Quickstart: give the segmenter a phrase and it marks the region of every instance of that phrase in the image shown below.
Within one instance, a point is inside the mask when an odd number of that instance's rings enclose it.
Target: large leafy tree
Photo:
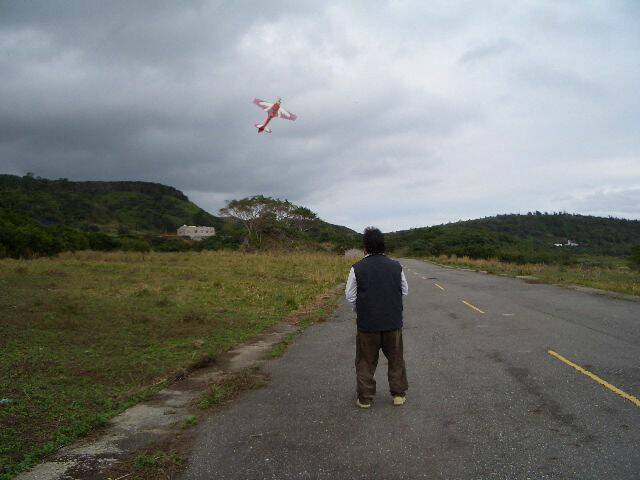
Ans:
[[[260,245],[266,231],[294,228],[302,232],[308,229],[310,224],[318,219],[317,215],[308,208],[296,205],[291,202],[261,195],[227,201],[226,207],[220,209],[220,215],[233,218],[242,223],[250,240]]]

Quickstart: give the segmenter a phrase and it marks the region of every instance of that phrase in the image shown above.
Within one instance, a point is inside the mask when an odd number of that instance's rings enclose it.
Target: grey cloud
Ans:
[[[517,45],[513,42],[505,38],[501,38],[493,42],[471,48],[465,52],[460,58],[460,63],[468,63],[499,56],[510,50],[516,49]]]
[[[637,208],[640,204],[640,186],[630,188],[608,189],[602,189],[580,196],[572,196],[570,203],[578,208],[582,211],[589,212],[598,215],[609,215],[636,219],[640,218],[640,213]]]
[[[0,171],[82,179],[137,179],[167,183],[184,190],[213,212],[228,198],[263,193],[310,205],[329,220],[360,227],[374,221],[390,229],[518,210],[546,209],[558,190],[570,195],[562,203],[567,210],[622,211],[636,217],[640,212],[624,195],[599,195],[588,201],[579,195],[597,167],[605,168],[611,158],[640,159],[639,66],[631,61],[640,44],[628,15],[638,15],[632,2],[600,2],[578,8],[545,1],[534,7],[508,1],[472,2],[310,2],[137,1],[108,2],[82,1],[2,2],[0,24]],[[276,119],[272,136],[257,135],[253,126],[265,115],[250,103],[254,96],[270,98],[280,95],[300,119],[294,123]],[[607,178],[607,193],[640,182],[640,172],[628,170],[627,179]],[[577,166],[568,176],[563,169],[567,162]]]
[[[570,70],[553,66],[535,65],[530,64],[517,70],[516,76],[522,84],[535,89],[545,88],[563,91],[567,94],[590,96],[598,96],[604,94],[604,89],[594,81],[572,72]]]

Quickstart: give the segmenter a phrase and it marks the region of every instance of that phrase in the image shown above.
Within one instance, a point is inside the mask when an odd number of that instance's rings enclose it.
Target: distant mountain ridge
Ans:
[[[615,218],[563,213],[548,213],[534,212],[527,214],[507,214],[428,227],[393,232],[388,234],[389,239],[394,248],[403,248],[412,252],[438,255],[443,253],[485,258],[491,256],[498,256],[504,252],[526,251],[584,253],[608,255],[628,255],[634,245],[640,244],[640,221]],[[565,243],[568,239],[578,243],[577,247],[555,247],[554,243]]]
[[[117,182],[88,181],[76,182],[63,179],[51,180],[26,176],[0,175],[0,209],[28,216],[43,225],[62,225],[85,230],[90,229],[113,233],[125,231],[151,233],[175,232],[176,228],[184,223],[218,227],[222,226],[222,219],[208,213],[189,200],[187,196],[175,188],[157,183],[128,181]]]

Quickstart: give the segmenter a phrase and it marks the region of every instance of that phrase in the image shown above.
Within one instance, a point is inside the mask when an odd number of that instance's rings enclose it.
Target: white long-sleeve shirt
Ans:
[[[349,273],[345,290],[345,296],[347,301],[351,303],[352,306],[355,310],[355,306],[357,297],[357,282],[355,274],[353,267],[352,266]],[[401,285],[402,295],[408,295],[408,284],[405,276],[403,270],[401,273]]]

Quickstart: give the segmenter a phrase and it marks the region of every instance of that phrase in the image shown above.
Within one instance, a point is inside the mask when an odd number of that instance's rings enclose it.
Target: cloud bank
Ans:
[[[370,224],[393,230],[508,212],[563,210],[640,219],[640,29],[640,8],[635,1],[558,2],[460,1],[319,2],[101,1],[0,2],[0,168],[1,172],[81,179],[135,179],[173,184],[213,214],[228,199],[262,193],[307,205],[329,221],[360,229]],[[272,136],[258,135],[253,126],[264,114],[250,103],[255,96],[269,100],[282,95],[286,108],[299,115],[298,122],[274,121]]]

